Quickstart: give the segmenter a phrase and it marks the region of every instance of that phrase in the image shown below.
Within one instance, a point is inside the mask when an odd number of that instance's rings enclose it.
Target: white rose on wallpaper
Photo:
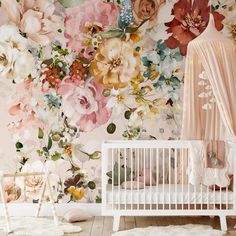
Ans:
[[[19,30],[16,26],[9,24],[5,24],[0,27],[0,36],[1,34],[0,41],[2,43],[6,43],[12,47],[17,49],[21,51],[26,50],[28,42],[26,38],[21,35]]]
[[[14,67],[14,63],[16,60],[18,51],[17,50],[12,48],[8,45],[3,43],[0,43],[0,73],[1,77],[8,77],[8,74],[10,74],[13,67]]]
[[[19,34],[19,30],[15,26],[11,25],[4,25],[0,27],[0,36],[1,34],[0,43],[0,77],[10,79],[17,83],[23,82],[31,73],[34,73],[35,61],[31,53],[27,49],[27,40]]]
[[[13,71],[12,75],[10,72],[10,78],[14,80],[16,83],[23,82],[30,74],[34,74],[35,73],[34,71],[35,61],[32,55],[27,51],[22,51],[24,52],[19,52],[15,61],[14,68],[13,66]]]

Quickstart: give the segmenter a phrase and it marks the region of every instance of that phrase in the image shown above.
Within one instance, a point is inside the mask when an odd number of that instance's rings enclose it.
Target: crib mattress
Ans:
[[[181,185],[171,185],[167,184],[161,185],[155,186],[146,186],[145,189],[133,190],[123,189],[116,186],[113,187],[113,191],[111,185],[107,185],[107,203],[124,204],[156,204],[157,202],[160,204],[221,204],[233,204],[233,192],[229,191],[215,191],[211,190],[205,186],[199,187],[201,186],[195,187],[189,184]]]

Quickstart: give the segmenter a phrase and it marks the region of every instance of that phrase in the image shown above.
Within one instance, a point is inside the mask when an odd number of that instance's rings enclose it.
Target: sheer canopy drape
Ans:
[[[224,37],[214,29],[210,24],[205,34],[194,40],[189,44],[186,60],[184,92],[182,139],[199,140],[225,140],[225,136],[227,133],[232,141],[236,141],[236,54],[234,42]]]

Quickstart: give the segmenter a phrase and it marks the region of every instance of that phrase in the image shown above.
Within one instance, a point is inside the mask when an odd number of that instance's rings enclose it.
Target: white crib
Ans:
[[[226,216],[236,215],[236,181],[233,181],[233,189],[227,188],[208,187],[201,184],[197,186],[189,184],[187,171],[188,167],[191,146],[189,141],[169,141],[142,140],[138,141],[107,141],[103,143],[102,150],[102,214],[105,216],[114,216],[113,230],[117,231],[119,227],[120,216],[181,216],[200,215],[219,216],[222,230],[227,232],[227,227]],[[234,156],[234,171],[233,175],[236,176],[236,144],[230,142],[229,144],[233,150]],[[140,187],[140,179],[134,180],[135,176],[140,176],[141,171],[143,176],[143,182],[149,181],[151,184]],[[110,183],[114,180],[114,184]]]

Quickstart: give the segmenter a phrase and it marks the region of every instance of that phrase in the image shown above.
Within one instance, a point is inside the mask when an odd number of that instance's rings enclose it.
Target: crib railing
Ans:
[[[102,211],[104,215],[112,215],[116,214],[121,215],[219,215],[219,210],[227,215],[234,215],[236,212],[236,195],[234,191],[228,187],[224,188],[220,188],[216,186],[192,185],[189,182],[189,178],[187,174],[191,152],[190,151],[191,146],[189,141],[153,141],[110,141],[104,142],[102,149]],[[235,154],[234,165],[236,168],[236,156]],[[234,153],[236,153],[235,145],[232,144],[234,149]],[[234,180],[234,189],[236,189],[236,185]]]

